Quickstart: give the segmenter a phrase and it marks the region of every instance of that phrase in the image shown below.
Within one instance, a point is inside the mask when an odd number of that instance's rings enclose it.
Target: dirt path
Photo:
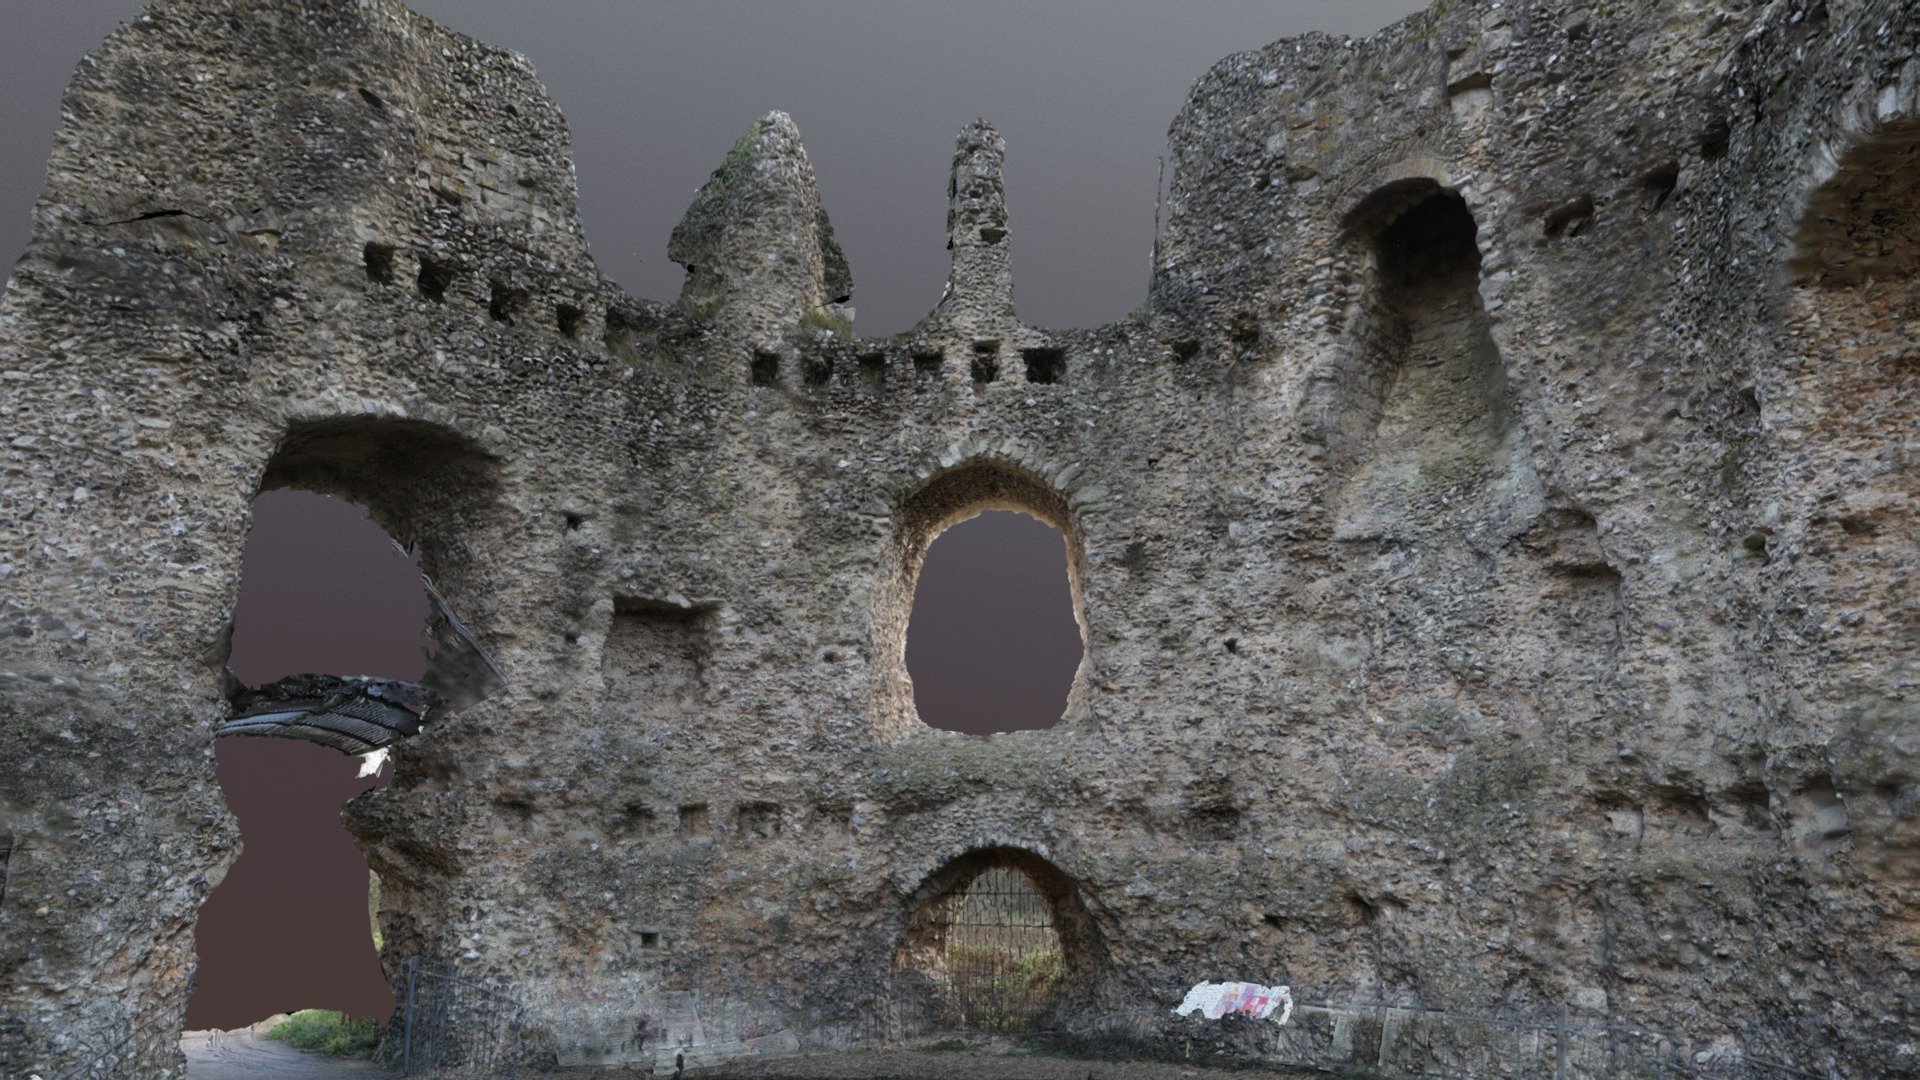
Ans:
[[[269,1080],[383,1080],[396,1075],[363,1060],[333,1058],[307,1053],[267,1039],[256,1027],[227,1032],[213,1031],[188,1032],[182,1035],[181,1046],[187,1060],[187,1080],[252,1080],[257,1077]]]

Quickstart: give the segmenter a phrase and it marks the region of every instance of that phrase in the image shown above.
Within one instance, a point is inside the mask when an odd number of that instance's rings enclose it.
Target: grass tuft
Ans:
[[[268,1031],[266,1038],[283,1041],[296,1048],[336,1056],[371,1057],[378,1046],[378,1035],[375,1021],[371,1019],[347,1017],[340,1012],[329,1010],[300,1010]]]

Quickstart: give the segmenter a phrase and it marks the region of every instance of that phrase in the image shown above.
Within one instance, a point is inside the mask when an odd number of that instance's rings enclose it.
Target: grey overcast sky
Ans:
[[[586,230],[602,271],[643,298],[675,298],[684,273],[665,258],[667,237],[700,184],[751,122],[775,107],[794,115],[818,172],[829,213],[854,271],[859,331],[883,335],[907,328],[937,301],[945,277],[944,188],[954,138],[964,123],[982,116],[1006,135],[1017,301],[1027,321],[1054,327],[1092,326],[1121,318],[1146,296],[1158,167],[1167,129],[1193,81],[1224,55],[1308,31],[1364,36],[1425,5],[1412,0],[421,0],[413,8],[488,43],[527,54],[571,123]],[[63,86],[80,56],[141,7],[139,0],[4,0],[6,34],[0,37],[0,147],[0,243],[17,253],[23,245]]]

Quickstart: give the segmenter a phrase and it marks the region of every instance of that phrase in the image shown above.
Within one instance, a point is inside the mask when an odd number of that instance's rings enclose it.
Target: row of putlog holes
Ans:
[[[516,288],[499,279],[490,282],[488,309],[491,320],[509,326],[518,325],[532,309],[532,296],[525,290]],[[420,297],[433,303],[445,303],[448,292],[458,277],[459,271],[449,263],[423,256],[420,260],[415,285]],[[390,285],[396,283],[396,246],[371,241],[364,247],[363,258],[367,276],[373,283]],[[584,309],[573,305],[559,304],[554,308],[555,328],[568,339],[577,339],[586,317]]]
[[[1067,355],[1065,349],[1049,346],[1021,349],[1027,384],[1056,385],[1065,381]],[[983,341],[972,345],[969,372],[974,387],[980,388],[997,381],[1001,372],[1000,358],[1001,342]],[[752,385],[760,387],[772,387],[780,384],[781,356],[771,350],[757,350],[752,358],[750,372]],[[888,357],[884,351],[871,351],[857,355],[855,362],[859,374],[876,388],[884,383]],[[945,354],[938,350],[922,349],[909,352],[915,375],[923,379],[937,378],[944,364]],[[802,365],[802,380],[808,387],[823,387],[832,380],[832,365],[827,359],[809,357]]]
[[[1021,349],[1028,384],[1055,385],[1065,381],[1066,351],[1055,346]],[[531,295],[496,278],[489,285],[489,316],[493,321],[509,326],[517,325],[531,309]],[[422,256],[415,284],[422,299],[443,304],[459,272],[450,264]],[[395,284],[397,247],[372,241],[365,246],[363,256],[368,279],[379,284]],[[997,380],[1000,372],[1000,341],[981,341],[973,345],[970,372],[973,384],[979,388]],[[750,376],[754,386],[776,386],[780,380],[780,355],[761,349],[751,359]],[[566,338],[576,340],[587,313],[577,306],[562,304],[555,306],[556,329]],[[860,374],[877,387],[885,380],[886,354],[876,351],[862,354],[855,359]],[[943,354],[933,350],[916,350],[910,354],[916,375],[926,379],[937,376],[943,364]],[[806,363],[802,377],[808,386],[824,386],[831,380],[831,364],[821,358]]]

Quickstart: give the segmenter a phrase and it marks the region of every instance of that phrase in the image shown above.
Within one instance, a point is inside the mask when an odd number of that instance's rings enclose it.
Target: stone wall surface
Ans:
[[[1171,131],[1173,176],[1149,300],[1121,324],[1071,332],[1028,326],[1013,312],[1001,138],[982,123],[961,132],[949,194],[950,287],[919,326],[888,340],[851,332],[852,283],[792,121],[773,112],[736,145],[672,239],[689,284],[674,304],[636,300],[597,274],[578,225],[565,126],[526,61],[441,29],[390,0],[157,0],[79,68],[28,248],[0,305],[0,851],[0,1073],[168,1075],[192,974],[192,920],[238,844],[211,768],[249,499],[290,485],[351,497],[407,544],[508,678],[508,688],[398,747],[396,781],[345,810],[382,883],[387,967],[417,953],[515,984],[545,1019],[634,995],[694,990],[740,1002],[742,1037],[791,1028],[803,1045],[847,1041],[885,993],[917,906],[1001,849],[1053,871],[1078,1011],[1171,1007],[1200,979],[1286,981],[1303,1000],[1380,1000],[1490,1013],[1559,1010],[1682,1031],[1839,1076],[1920,1074],[1920,592],[1920,350],[1920,6],[1909,0],[1443,2],[1367,41],[1308,36],[1226,58],[1199,80]],[[918,562],[942,527],[989,507],[1019,508],[1063,529],[1088,652],[1059,726],[982,738],[930,730],[914,714],[903,649]]]

